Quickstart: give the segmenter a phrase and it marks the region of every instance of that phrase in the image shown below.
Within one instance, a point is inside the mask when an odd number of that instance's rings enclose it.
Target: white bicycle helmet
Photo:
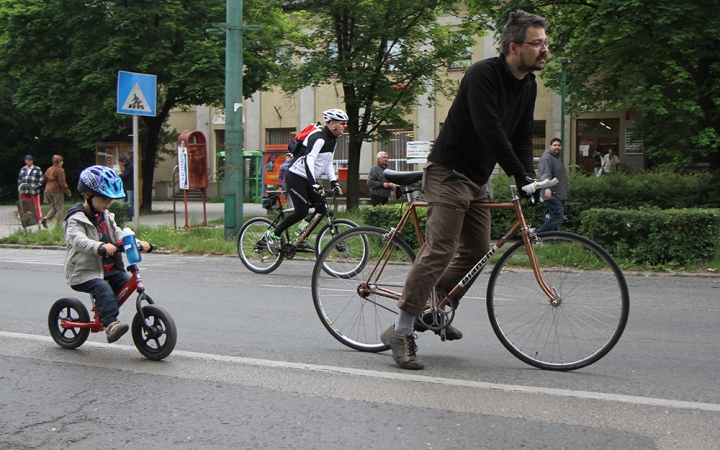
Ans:
[[[348,122],[349,118],[343,110],[339,109],[331,109],[323,112],[323,117],[325,122],[327,123],[331,121]]]

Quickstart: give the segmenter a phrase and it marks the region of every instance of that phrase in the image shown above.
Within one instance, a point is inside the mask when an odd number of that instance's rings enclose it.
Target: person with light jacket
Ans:
[[[129,326],[118,321],[119,311],[116,295],[128,281],[130,277],[125,270],[115,244],[121,240],[122,233],[114,219],[114,214],[108,211],[111,202],[125,197],[122,181],[114,171],[107,167],[96,165],[81,171],[78,189],[85,199],[84,203],[76,203],[65,216],[66,225],[65,238],[67,245],[65,263],[65,274],[68,285],[75,291],[89,293],[94,297],[100,320],[105,329],[107,341],[111,343],[116,341],[129,330]],[[146,242],[138,240],[138,247],[143,251],[151,251],[151,246]]]

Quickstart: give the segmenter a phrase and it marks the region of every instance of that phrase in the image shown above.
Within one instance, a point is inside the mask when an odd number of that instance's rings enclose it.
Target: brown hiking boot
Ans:
[[[415,343],[415,335],[403,335],[394,331],[394,325],[391,325],[380,337],[384,345],[390,345],[392,352],[392,356],[397,365],[404,369],[415,370],[419,370],[424,368],[424,363],[416,356],[417,347]]]

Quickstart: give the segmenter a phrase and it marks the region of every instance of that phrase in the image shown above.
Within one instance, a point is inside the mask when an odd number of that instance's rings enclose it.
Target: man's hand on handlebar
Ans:
[[[535,189],[533,188],[535,180],[528,174],[523,176],[515,176],[516,185],[519,192],[521,198],[530,198],[535,191]]]
[[[318,184],[314,184],[313,183],[312,188],[315,193],[320,195],[323,196],[325,195],[325,190],[322,185]]]
[[[342,195],[342,190],[338,182],[334,180],[335,181],[331,181],[332,188],[332,192],[336,195]]]

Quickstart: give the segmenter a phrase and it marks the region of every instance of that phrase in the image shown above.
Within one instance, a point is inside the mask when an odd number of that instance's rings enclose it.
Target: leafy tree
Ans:
[[[291,92],[308,85],[336,84],[341,87],[346,110],[349,117],[348,208],[356,208],[359,202],[359,175],[360,149],[363,141],[379,140],[388,137],[382,125],[408,126],[412,124],[404,118],[412,113],[419,95],[426,94],[432,104],[437,93],[449,94],[455,85],[445,77],[449,62],[462,59],[473,43],[471,29],[467,24],[447,25],[439,21],[439,17],[460,17],[456,2],[447,0],[318,0],[296,3],[304,12],[295,14],[299,26],[310,30],[306,36],[293,40],[300,62],[292,68],[282,82],[285,90]]]
[[[499,30],[509,11],[520,8],[549,18],[552,62],[541,75],[548,86],[559,92],[561,83],[559,58],[568,58],[571,62],[567,71],[567,89],[570,111],[575,114],[591,110],[642,110],[646,154],[651,157],[665,157],[682,164],[690,161],[695,154],[710,159],[714,167],[720,166],[720,58],[720,2],[716,0],[705,2],[679,2],[671,0],[556,0],[543,1],[523,0],[500,1],[493,0],[468,0],[472,12],[490,22],[494,20]]]
[[[32,115],[14,106],[11,100],[12,93],[18,84],[12,80],[6,80],[5,84],[0,81],[0,130],[2,130],[2,137],[0,141],[0,154],[4,163],[0,167],[0,201],[6,202],[18,200],[16,185],[17,176],[20,169],[24,164],[23,158],[27,154],[33,155],[35,164],[44,170],[52,164],[51,159],[53,154],[62,154],[68,161],[78,157],[78,148],[73,141],[66,139],[44,139],[42,132],[44,124],[35,121]],[[66,171],[69,180],[76,175],[70,167]],[[71,185],[71,190],[75,192],[75,187]]]
[[[9,76],[17,84],[11,99],[19,110],[26,111],[43,124],[42,132],[46,137],[75,139],[82,147],[85,162],[91,162],[95,143],[104,140],[126,140],[131,126],[131,117],[116,114],[117,75],[120,70],[157,75],[158,86],[157,117],[142,116],[143,194],[146,209],[151,207],[151,194],[160,133],[171,109],[201,104],[222,105],[224,101],[224,37],[207,34],[205,30],[215,22],[225,22],[225,0],[170,0],[161,2],[138,0],[111,2],[96,0],[0,0],[0,73]],[[245,0],[245,19],[265,26],[260,32],[246,33],[244,57],[245,66],[244,93],[248,96],[267,85],[278,68],[274,55],[280,46],[289,23],[286,16],[272,1]]]

